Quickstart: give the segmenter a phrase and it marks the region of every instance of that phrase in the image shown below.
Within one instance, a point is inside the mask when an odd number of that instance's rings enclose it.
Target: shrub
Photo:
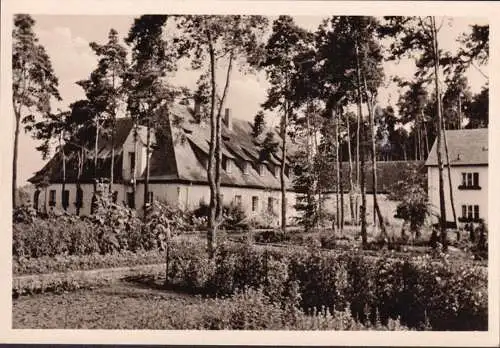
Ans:
[[[280,229],[273,229],[275,230],[270,230],[259,232],[254,234],[254,239],[256,242],[263,243],[280,243],[285,242],[290,240],[290,236],[288,233],[284,232]]]
[[[13,223],[32,223],[37,216],[38,215],[36,210],[30,205],[22,205],[13,209]]]
[[[197,306],[192,306],[190,311],[170,315],[166,318],[158,318],[164,321],[170,321],[166,326],[162,323],[161,327],[169,327],[174,329],[223,330],[355,330],[377,329],[382,330],[402,330],[406,328],[397,321],[391,321],[388,326],[376,325],[363,325],[355,321],[349,311],[337,311],[331,312],[327,310],[316,311],[307,316],[295,304],[288,308],[284,308],[273,302],[271,298],[265,294],[265,290],[247,288],[228,298],[207,299]]]
[[[196,260],[196,275],[198,291],[214,296],[231,295],[244,288],[262,289],[263,293],[282,308],[290,308],[290,302],[298,301],[301,310],[310,313],[326,310],[330,312],[349,310],[354,318],[366,326],[388,325],[399,318],[402,324],[414,329],[424,329],[430,324],[433,329],[446,330],[454,329],[473,330],[485,330],[487,326],[487,274],[478,267],[454,267],[445,259],[436,261],[429,256],[409,259],[391,259],[384,255],[380,257],[371,257],[355,252],[335,253],[314,249],[257,249],[248,245],[236,245],[227,243],[219,246],[216,253],[215,264],[205,269],[201,266],[208,262],[206,251],[198,246],[183,246],[183,257]],[[188,264],[185,259],[179,258],[178,267]],[[178,283],[186,284],[180,275]],[[294,296],[294,286],[298,287]],[[204,289],[199,288],[205,283]]]
[[[37,258],[27,258],[21,257],[17,259],[13,260],[13,268],[12,270],[14,275],[43,274],[58,272],[64,272],[105,268],[121,267],[163,263],[165,260],[165,253],[155,250],[150,251],[139,251],[134,253],[126,251],[111,254],[103,255],[97,253],[86,255],[70,255],[50,257],[44,256]]]
[[[229,230],[248,230],[249,227],[246,215],[241,205],[239,204],[234,204],[232,203],[223,207],[223,221],[222,226],[221,224],[222,229]]]

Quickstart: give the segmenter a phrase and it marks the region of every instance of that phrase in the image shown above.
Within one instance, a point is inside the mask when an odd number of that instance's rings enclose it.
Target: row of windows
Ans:
[[[75,200],[75,204],[80,207],[84,206],[83,205],[83,192],[81,189],[77,189],[76,192]],[[56,205],[57,199],[56,190],[50,190],[49,193],[49,203],[48,201],[49,206],[53,207]],[[69,206],[70,190],[64,190],[62,198],[62,202],[61,202],[63,207],[66,208]],[[36,206],[38,203],[39,191],[38,191],[36,192],[35,193],[35,201],[34,199]]]
[[[234,166],[234,161],[226,156],[223,156],[221,166],[224,171],[229,174],[233,172],[232,171]],[[135,152],[130,152],[128,153],[130,168],[130,175],[133,175],[136,159]],[[265,169],[265,164],[259,163],[257,166],[257,171],[261,176],[264,175]],[[242,170],[244,174],[249,174],[249,163],[245,161],[242,165]],[[275,177],[279,177],[280,173],[280,166],[274,166],[273,168]],[[285,167],[285,175],[289,177],[289,168],[287,164]],[[206,167],[206,162],[205,165]]]
[[[273,212],[277,199],[276,199],[272,197],[268,197],[267,207],[267,211],[269,212]],[[257,196],[252,196],[252,212],[257,212],[259,209],[259,197]],[[243,204],[241,202],[241,196],[236,194],[235,199],[235,204],[239,205]]]
[[[462,177],[462,182],[460,186],[459,185],[459,189],[480,189],[479,182],[479,173],[477,172],[463,172],[461,173]]]
[[[126,197],[128,207],[135,208],[135,198],[133,192],[127,192]],[[56,194],[56,190],[49,190],[49,206],[55,206],[57,201]],[[269,212],[273,212],[277,199],[268,196],[267,209]],[[255,212],[259,210],[259,196],[252,196],[252,212]],[[80,188],[77,192],[76,200],[75,204],[79,204],[79,208],[83,206],[83,192]],[[69,202],[70,190],[65,190],[63,195],[62,206],[67,207],[69,206]],[[242,205],[242,195],[235,195],[234,200],[234,204],[238,205]],[[35,209],[38,209],[38,200],[40,191],[36,191],[34,198],[35,205]],[[152,203],[154,199],[154,194],[150,191],[148,194],[148,203]],[[113,200],[116,204],[118,192],[116,190],[113,195]],[[223,195],[221,195],[221,199],[223,200]]]
[[[234,161],[231,159],[224,157],[223,156],[222,165],[222,169],[228,173],[231,173],[233,169],[232,169],[234,165]],[[259,163],[256,168],[257,171],[260,176],[264,175],[266,166],[264,163]],[[281,166],[275,165],[272,167],[273,175],[278,178],[280,175]],[[249,174],[250,163],[248,162],[243,162],[242,167],[243,174]],[[285,175],[289,177],[289,167],[287,164],[285,167]]]
[[[83,207],[84,198],[83,189],[75,189],[75,206],[80,208]],[[55,207],[57,202],[57,190],[49,190],[49,194],[48,205],[51,207]],[[69,205],[70,195],[70,190],[64,190],[62,197],[61,206],[66,209]],[[34,209],[38,209],[39,200],[40,192],[38,189],[34,194]],[[118,195],[118,191],[114,191],[112,200],[116,203]]]

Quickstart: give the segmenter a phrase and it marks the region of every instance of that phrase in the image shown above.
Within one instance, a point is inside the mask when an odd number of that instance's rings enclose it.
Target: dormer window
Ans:
[[[279,177],[280,175],[280,166],[277,166],[277,164],[274,168],[274,173],[275,177]]]
[[[232,159],[228,158],[224,156],[223,157],[222,162],[222,166],[224,170],[228,173],[231,173],[232,171],[233,162]]]
[[[242,168],[243,174],[249,174],[249,167],[248,162],[244,161],[242,165]]]
[[[261,176],[264,175],[265,165],[266,164],[260,163],[257,166],[259,175]]]

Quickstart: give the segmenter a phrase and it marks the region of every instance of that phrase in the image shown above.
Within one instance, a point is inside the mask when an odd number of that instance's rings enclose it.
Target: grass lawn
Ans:
[[[60,294],[49,293],[40,295],[24,296],[13,300],[13,329],[176,329],[176,320],[181,319],[186,313],[199,307],[205,300],[189,295],[176,293],[126,282],[119,282],[109,287],[90,290],[81,290]]]
[[[349,312],[335,312],[334,316],[320,314],[309,316],[301,312],[293,324],[289,323],[290,318],[287,313],[275,305],[262,300],[258,292],[253,295],[238,295],[230,298],[208,299],[160,289],[161,281],[157,280],[142,282],[143,283],[119,282],[108,287],[89,290],[81,290],[59,294],[48,293],[40,295],[23,296],[13,301],[13,329],[108,329],[179,330],[192,329],[197,330],[216,329],[277,330],[281,329],[312,330],[408,330],[396,321],[390,321],[387,326],[377,325],[364,326],[354,321]]]

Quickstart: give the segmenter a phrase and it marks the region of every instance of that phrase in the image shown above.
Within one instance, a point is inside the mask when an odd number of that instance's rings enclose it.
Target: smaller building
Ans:
[[[445,131],[448,148],[448,154],[450,165],[451,184],[454,201],[455,210],[459,224],[480,221],[488,222],[488,128],[479,129],[449,130]],[[428,194],[434,220],[438,222],[440,202],[439,197],[439,171],[437,157],[437,140],[433,145],[426,163],[428,174]],[[444,167],[443,172],[446,219],[449,223],[453,220],[453,215],[450,194],[445,146],[443,140],[441,152]]]

